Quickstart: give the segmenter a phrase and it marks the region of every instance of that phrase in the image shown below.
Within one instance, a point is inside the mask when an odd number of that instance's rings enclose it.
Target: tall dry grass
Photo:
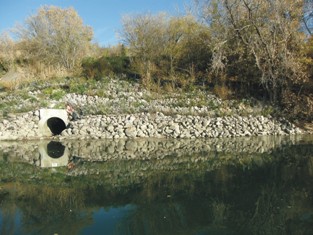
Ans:
[[[55,78],[70,76],[74,75],[73,71],[69,71],[60,66],[48,66],[40,62],[37,62],[26,65],[20,66],[16,66],[7,73],[0,77],[0,86],[10,91],[13,91],[19,88],[21,85],[40,80],[47,80]]]

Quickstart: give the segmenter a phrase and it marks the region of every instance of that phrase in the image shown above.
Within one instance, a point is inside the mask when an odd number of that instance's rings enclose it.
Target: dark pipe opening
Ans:
[[[61,134],[61,133],[65,128],[66,130],[66,126],[63,120],[59,118],[55,117],[51,118],[47,120],[47,124],[49,128],[53,134],[53,135],[57,135]]]
[[[47,148],[47,154],[52,158],[58,158],[63,156],[64,155],[65,147],[64,145],[59,142],[55,141],[52,141],[48,143]]]

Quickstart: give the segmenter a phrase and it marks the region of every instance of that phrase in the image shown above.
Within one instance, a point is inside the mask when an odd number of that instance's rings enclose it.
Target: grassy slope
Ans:
[[[115,78],[104,78],[100,81],[93,80],[89,80],[82,78],[67,78],[56,78],[48,80],[41,80],[29,82],[16,86],[15,89],[4,88],[2,82],[2,90],[0,82],[0,118],[4,118],[11,113],[19,113],[31,111],[41,108],[64,108],[65,103],[64,98],[67,94],[73,94],[95,96],[102,98],[106,98],[109,102],[103,107],[97,107],[97,111],[93,108],[84,107],[84,114],[105,114],[128,113],[166,111],[158,110],[157,106],[164,106],[172,108],[182,107],[191,111],[185,114],[195,115],[194,110],[203,107],[207,107],[210,112],[202,115],[222,116],[235,114],[242,115],[266,115],[273,114],[275,108],[263,105],[259,102],[248,100],[240,100],[222,101],[214,96],[209,92],[199,88],[187,92],[175,91],[168,92],[161,90],[158,92],[151,92],[144,89],[137,82]],[[169,108],[169,115],[174,114]]]

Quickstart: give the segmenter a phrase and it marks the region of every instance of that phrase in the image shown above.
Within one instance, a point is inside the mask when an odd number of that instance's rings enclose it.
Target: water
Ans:
[[[191,140],[154,140],[84,141],[77,140],[57,142],[42,141],[38,142],[0,142],[0,235],[13,234],[101,234],[128,235],[147,234],[151,235],[180,234],[202,235],[215,234],[313,234],[313,136],[294,136],[288,137],[247,138]]]

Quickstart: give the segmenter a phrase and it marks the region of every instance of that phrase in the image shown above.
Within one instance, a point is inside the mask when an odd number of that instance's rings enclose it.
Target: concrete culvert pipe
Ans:
[[[40,135],[43,136],[49,137],[50,136],[57,135],[61,134],[63,130],[65,130],[69,122],[67,113],[65,109],[40,109],[40,119],[38,124],[39,130]]]
[[[47,126],[48,126],[50,130],[53,135],[58,135],[62,133],[62,131],[66,129],[66,126],[63,120],[57,117],[52,117],[47,120]]]

